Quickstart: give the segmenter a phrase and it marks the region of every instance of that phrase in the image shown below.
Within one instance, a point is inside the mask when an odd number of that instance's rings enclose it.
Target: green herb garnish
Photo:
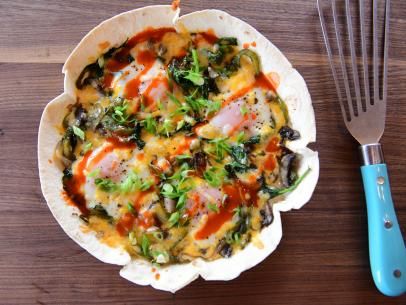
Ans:
[[[150,113],[145,119],[143,122],[143,126],[146,131],[152,134],[155,134],[157,130],[157,125],[156,121],[152,116]]]
[[[237,140],[236,138],[237,144],[242,144],[245,138],[245,134],[242,130],[237,136]]]
[[[114,192],[118,190],[119,186],[110,179],[106,178],[96,178],[95,181],[95,185],[102,190],[106,192]]]
[[[187,160],[192,158],[192,157],[191,155],[183,154],[181,155],[177,155],[176,158],[178,160]]]
[[[129,202],[127,204],[127,208],[129,212],[135,215],[137,213],[133,205]]]
[[[83,147],[83,154],[87,153],[92,147],[94,145],[90,142],[87,142]]]
[[[225,141],[227,141],[227,138],[220,138],[218,139],[208,140],[209,143],[214,144],[214,150],[209,152],[216,154],[217,161],[222,161],[220,160],[224,159],[226,153],[230,153],[231,152],[231,148],[229,144]]]
[[[149,251],[150,244],[149,240],[146,234],[143,234],[142,237],[141,246],[142,252],[145,257],[150,257],[150,249]]]
[[[131,171],[125,180],[121,183],[120,188],[121,192],[126,193],[128,193],[136,191],[138,189],[141,182],[139,178],[136,174],[136,173]]]
[[[125,100],[124,100],[121,105],[118,105],[113,108],[113,112],[111,116],[115,122],[116,121],[118,124],[123,125],[136,121],[130,117],[132,116],[127,113],[128,105],[129,105],[127,101]]]
[[[160,241],[164,239],[164,237],[162,231],[153,231],[152,234],[155,239],[160,240]]]
[[[192,60],[193,58],[192,69],[186,72],[188,73],[183,77],[186,79],[190,80],[194,85],[198,86],[202,86],[204,83],[204,79],[202,73],[201,74],[199,63],[197,51],[196,49],[192,49]]]
[[[165,119],[159,130],[160,133],[166,135],[166,137],[169,137],[171,132],[174,130],[174,126],[173,121],[169,119]]]
[[[73,133],[79,138],[83,141],[85,140],[85,135],[84,131],[80,128],[76,126],[72,126]]]
[[[219,209],[217,205],[218,204],[212,203],[208,203],[207,206],[207,208],[211,211],[215,213],[219,213]]]
[[[241,233],[239,232],[228,232],[225,237],[228,244],[239,244],[241,241]]]
[[[205,179],[208,183],[209,185],[215,187],[219,187],[222,183],[225,176],[225,171],[223,170],[219,170],[219,169],[215,167],[212,167],[203,173],[204,180]]]
[[[169,255],[166,251],[162,250],[163,251],[158,250],[154,250],[150,252],[155,263],[160,264],[164,264],[168,262],[169,260]]]
[[[187,194],[186,192],[182,192],[182,193],[179,197],[176,205],[176,209],[178,210],[182,210],[185,206],[186,204]]]
[[[175,211],[177,212],[172,213],[170,216],[168,221],[170,226],[171,227],[175,226],[179,221],[180,217],[180,215],[179,211]]]
[[[248,114],[249,111],[247,107],[245,106],[247,105],[243,105],[240,109],[240,111],[241,115],[246,116],[244,115]]]
[[[241,216],[241,212],[242,212],[241,206],[237,206],[239,207],[233,209],[234,215]]]

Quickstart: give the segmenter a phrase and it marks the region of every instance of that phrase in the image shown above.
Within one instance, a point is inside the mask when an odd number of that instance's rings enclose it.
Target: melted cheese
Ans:
[[[240,90],[250,86],[255,83],[255,76],[253,67],[251,63],[243,57],[241,59],[241,68],[233,75],[228,79],[223,79],[217,83],[221,92],[231,92],[231,94],[239,91]]]
[[[84,103],[95,102],[99,100],[101,96],[100,94],[94,87],[90,86],[86,86],[81,90],[76,90],[76,95],[79,102]]]
[[[104,243],[111,247],[119,247],[127,244],[127,240],[119,235],[116,230],[114,226],[110,225],[106,220],[98,217],[90,217],[89,220],[88,226],[81,227],[84,232],[92,231],[96,232],[96,236]]]
[[[190,41],[188,35],[180,35],[177,33],[166,33],[163,37],[162,41],[162,45],[164,46],[166,50],[163,54],[165,58],[169,58],[177,57],[185,52],[187,49]]]

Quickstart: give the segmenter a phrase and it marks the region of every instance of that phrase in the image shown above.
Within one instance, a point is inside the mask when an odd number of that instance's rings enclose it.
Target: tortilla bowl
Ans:
[[[154,288],[174,292],[185,286],[200,276],[206,280],[230,280],[238,277],[240,273],[258,264],[273,252],[281,240],[282,234],[281,212],[300,208],[309,201],[317,182],[319,173],[319,162],[317,153],[306,147],[310,142],[314,142],[316,138],[315,120],[310,96],[304,80],[279,50],[266,38],[251,26],[239,19],[219,10],[207,10],[199,11],[179,17],[179,9],[174,9],[168,5],[146,7],[123,13],[103,22],[87,34],[69,56],[62,70],[65,75],[63,93],[47,104],[42,114],[38,138],[38,163],[42,191],[52,213],[67,235],[93,256],[106,263],[123,266],[119,274],[130,281],[140,285],[150,285]],[[186,29],[190,32],[207,31],[210,27],[218,37],[227,36],[237,37],[240,44],[256,42],[255,50],[261,58],[263,72],[276,74],[279,80],[278,93],[287,105],[292,127],[300,132],[301,139],[289,143],[288,149],[303,155],[297,174],[303,174],[309,167],[311,170],[304,181],[292,192],[273,206],[274,219],[272,224],[264,228],[259,235],[242,250],[230,257],[209,261],[198,258],[189,263],[164,266],[159,268],[160,277],[158,279],[151,263],[140,259],[134,259],[123,249],[110,247],[100,242],[94,232],[84,232],[77,208],[66,203],[62,195],[62,172],[55,164],[48,161],[53,159],[54,151],[60,137],[60,132],[55,126],[59,126],[64,117],[64,110],[67,106],[76,102],[75,82],[83,69],[111,47],[120,45],[129,38],[149,27],[174,27],[180,31]]]

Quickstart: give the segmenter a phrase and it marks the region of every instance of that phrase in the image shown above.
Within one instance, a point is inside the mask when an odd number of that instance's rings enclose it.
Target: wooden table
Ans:
[[[183,13],[210,7],[224,10],[247,21],[271,39],[286,55],[305,78],[312,96],[317,120],[318,138],[314,146],[320,153],[321,170],[319,184],[310,203],[301,210],[283,214],[284,237],[276,251],[260,265],[242,274],[239,278],[229,282],[206,282],[199,279],[177,293],[173,294],[131,284],[118,275],[119,267],[101,263],[70,240],[53,218],[41,194],[37,168],[37,131],[41,113],[46,103],[63,91],[62,63],[81,38],[92,28],[105,19],[124,11],[150,4],[158,4],[159,1],[109,1],[1,0],[0,5],[0,279],[0,304],[224,304],[406,304],[406,296],[395,298],[384,297],[375,289],[369,269],[366,212],[357,154],[357,145],[349,135],[343,125],[321,35],[315,1],[267,1],[263,0],[183,1]],[[402,229],[406,227],[406,171],[406,50],[405,45],[406,1],[392,0],[389,76],[389,100],[386,129],[382,141],[390,171],[393,195]]]

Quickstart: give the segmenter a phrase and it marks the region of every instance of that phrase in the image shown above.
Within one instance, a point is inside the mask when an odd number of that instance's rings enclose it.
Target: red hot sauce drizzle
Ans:
[[[223,107],[229,104],[237,99],[242,97],[244,96],[250,91],[254,88],[259,88],[257,87],[267,90],[271,90],[276,93],[276,89],[274,85],[270,79],[262,72],[260,72],[256,77],[255,82],[250,85],[239,90],[226,99],[222,102],[222,107]]]
[[[135,216],[131,213],[128,212],[123,215],[122,215],[120,220],[119,221],[116,225],[116,229],[118,233],[122,236],[124,236],[128,234],[128,233],[133,227],[135,220]]]
[[[156,56],[152,51],[146,50],[142,51],[140,51],[137,56],[137,61],[138,63],[143,65],[144,69],[133,79],[129,81],[126,85],[124,90],[124,94],[127,99],[131,99],[137,97],[139,94],[139,87],[141,83],[141,77],[147,73],[152,67],[156,59]]]
[[[111,59],[110,58],[106,64],[107,70],[111,72],[117,72],[124,68],[130,64],[129,55],[130,57],[130,51],[133,47],[139,43],[146,42],[144,41],[150,40],[153,42],[159,42],[167,32],[175,32],[175,28],[165,27],[156,29],[149,27],[143,31],[130,38],[121,50],[116,53]]]
[[[235,208],[242,204],[249,206],[253,205],[256,206],[257,204],[258,197],[257,193],[259,189],[257,183],[250,185],[243,184],[241,181],[237,180],[234,184],[226,185],[223,186],[223,191],[227,196],[224,206],[220,208],[218,213],[213,213],[209,214],[206,223],[196,232],[195,237],[198,241],[199,240],[207,238],[212,234],[218,231],[224,223],[230,220],[233,216]]]
[[[89,216],[89,211],[86,205],[86,200],[83,193],[82,188],[86,181],[86,177],[84,171],[86,169],[87,163],[92,151],[88,151],[84,156],[82,160],[77,164],[76,168],[76,172],[71,179],[67,179],[64,183],[64,188],[63,197],[68,203],[73,205],[77,207],[84,216]]]
[[[204,32],[199,32],[199,33],[209,44],[213,44],[217,42],[218,38],[215,34],[213,29],[209,29],[208,31]]]

